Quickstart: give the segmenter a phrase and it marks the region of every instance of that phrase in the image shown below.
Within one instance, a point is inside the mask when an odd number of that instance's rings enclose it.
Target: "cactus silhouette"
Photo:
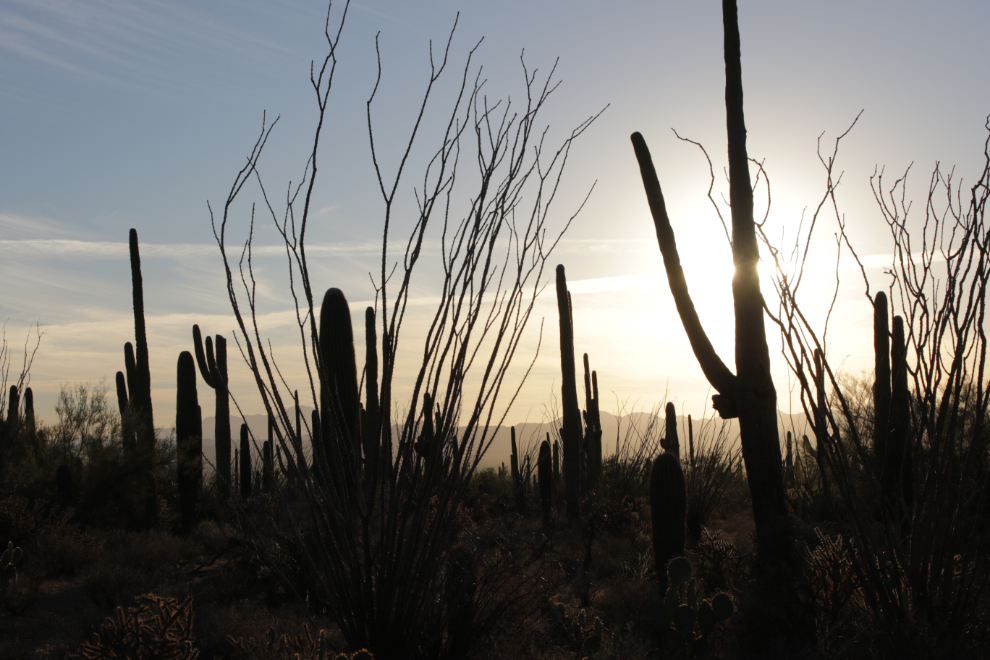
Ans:
[[[376,479],[385,478],[390,472],[391,448],[387,453],[383,450],[381,440],[382,435],[380,406],[377,343],[374,308],[369,306],[365,311],[365,342],[366,346],[365,365],[365,413],[362,425],[362,437],[365,460],[365,469],[366,479],[373,484]]]
[[[570,295],[567,289],[564,265],[558,265],[556,269],[556,287],[559,318],[562,385],[563,426],[561,430],[563,445],[563,466],[566,504],[568,517],[574,518],[579,515],[580,494],[580,449],[582,441],[582,433],[580,411],[577,395],[573,329]]]
[[[218,491],[222,499],[229,497],[231,474],[231,438],[227,364],[226,338],[218,334],[215,339],[215,354],[213,341],[207,336],[204,348],[199,326],[194,324],[193,329],[194,348],[197,365],[204,382],[215,391],[215,457],[218,482]]]
[[[680,458],[680,450],[677,426],[676,414],[676,410],[672,402],[668,402],[665,407],[665,435],[661,443],[662,448],[671,453],[679,460]]]
[[[763,299],[757,267],[760,259],[753,214],[753,197],[746,143],[738,16],[735,0],[723,0],[724,54],[726,76],[725,99],[727,122],[733,260],[735,272],[732,282],[734,305],[736,374],[732,373],[715,351],[699,319],[688,289],[663,196],[649,150],[641,134],[633,133],[632,139],[654,223],[671,293],[692,348],[704,374],[718,394],[713,397],[713,406],[723,418],[738,417],[742,447],[749,483],[759,548],[766,567],[792,565],[791,540],[785,531],[787,518],[777,423],[777,398],[770,372],[769,352],[764,321]]]
[[[177,462],[177,484],[183,528],[188,531],[194,526],[196,520],[198,499],[202,486],[202,422],[196,387],[196,367],[192,353],[183,350],[179,356],[177,366],[176,419],[175,426]]]
[[[688,418],[688,429],[689,451],[689,465],[692,471],[696,466],[693,432],[693,424],[691,415],[689,413]]]
[[[553,484],[552,455],[551,445],[548,440],[543,440],[540,446],[537,471],[539,486],[541,505],[544,521],[544,526],[548,525],[551,513]]]
[[[900,315],[893,318],[892,349],[892,394],[890,416],[890,430],[888,434],[888,451],[889,463],[886,471],[893,484],[889,492],[894,492],[899,484],[905,510],[910,509],[914,498],[912,444],[910,438],[910,394],[908,384],[907,348],[903,318]]]
[[[263,458],[262,464],[263,470],[262,475],[262,492],[269,493],[272,491],[274,483],[274,461],[273,456],[274,434],[274,419],[272,415],[268,415],[267,428],[268,439],[263,444],[262,458]]]
[[[132,286],[132,296],[135,330],[135,348],[125,343],[125,363],[127,370],[127,383],[129,391],[128,406],[134,421],[138,447],[148,459],[154,461],[154,446],[155,438],[148,348],[143,299],[143,286],[137,232],[132,227],[129,234],[129,244]]]
[[[248,427],[245,423],[240,426],[240,448],[239,453],[240,489],[242,501],[250,498],[251,494],[251,477],[252,467]]]
[[[358,481],[354,477],[360,474],[361,440],[360,431],[360,403],[358,389],[354,346],[350,312],[346,298],[340,289],[331,288],[325,294],[320,313],[320,330],[321,430],[326,474],[329,482],[337,483],[336,488],[345,488],[352,502],[356,494],[354,487]],[[331,475],[336,475],[340,479],[330,479]]]
[[[586,407],[584,413],[586,431],[585,436],[587,459],[587,473],[589,486],[596,485],[601,475],[602,467],[602,433],[599,403],[597,372],[590,371],[588,354],[586,352],[583,356]]]
[[[657,571],[661,593],[665,593],[667,576],[666,567],[672,558],[682,556],[684,552],[686,529],[686,491],[685,482],[680,462],[673,453],[663,452],[653,463],[650,481],[650,494],[653,530],[653,541]]]

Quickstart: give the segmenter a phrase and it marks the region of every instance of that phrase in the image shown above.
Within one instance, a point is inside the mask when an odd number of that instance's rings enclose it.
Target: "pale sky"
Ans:
[[[0,313],[15,360],[30,326],[38,321],[44,334],[30,377],[40,417],[51,419],[60,383],[108,381],[123,367],[123,343],[134,340],[126,234],[134,226],[141,242],[156,425],[172,426],[176,356],[191,347],[191,325],[232,338],[233,323],[206,203],[219,208],[261,125],[263,111],[281,118],[260,165],[270,190],[281,194],[302,172],[314,128],[315,106],[308,78],[310,61],[323,58],[326,5],[319,2],[206,1],[196,2],[2,0],[0,8]],[[676,139],[670,129],[706,145],[716,169],[716,195],[725,190],[724,78],[720,2],[547,2],[353,2],[345,27],[310,229],[315,289],[340,287],[351,302],[359,338],[364,305],[374,296],[366,272],[378,269],[381,216],[364,121],[365,103],[375,81],[375,34],[380,32],[383,74],[376,116],[387,170],[397,157],[398,137],[406,134],[429,71],[429,42],[439,49],[460,11],[449,76],[430,109],[442,118],[469,49],[484,36],[473,62],[483,65],[489,98],[523,98],[521,51],[530,70],[550,71],[557,57],[560,85],[543,112],[552,144],[608,104],[606,112],[575,144],[553,215],[558,226],[572,214],[594,182],[596,189],[549,265],[565,264],[573,295],[577,351],[590,353],[608,411],[618,399],[647,409],[670,393],[684,413],[701,414],[709,391],[673,308],[629,136],[640,130],[651,146],[696,305],[724,361],[732,366],[730,256],[721,225],[705,197],[709,168],[698,150]],[[840,149],[837,168],[845,172],[837,195],[857,250],[868,258],[874,288],[887,285],[881,271],[889,250],[888,232],[870,190],[870,176],[879,165],[893,182],[913,161],[909,188],[919,216],[932,167],[939,160],[967,184],[978,176],[990,99],[985,70],[990,6],[987,2],[781,1],[739,2],[749,155],[764,162],[773,186],[769,233],[792,232],[805,207],[815,207],[824,190],[824,174],[815,152],[819,134],[826,152],[862,109],[864,113]],[[844,284],[831,333],[830,359],[854,374],[872,365],[871,315],[857,272],[842,265]],[[533,334],[546,317],[541,356],[507,421],[539,421],[560,385],[557,322],[552,282],[534,313]],[[274,232],[266,225],[256,234],[264,326],[291,369],[291,310],[284,264]],[[831,298],[834,250],[816,251],[809,305]],[[260,402],[231,342],[232,389],[248,412],[257,412]],[[775,382],[786,412],[788,387],[783,361],[774,353]],[[235,234],[243,236],[254,190],[246,192]],[[819,247],[829,247],[836,222],[826,215]],[[418,183],[424,160],[411,163],[405,192]],[[533,338],[517,357],[527,364],[536,346]]]

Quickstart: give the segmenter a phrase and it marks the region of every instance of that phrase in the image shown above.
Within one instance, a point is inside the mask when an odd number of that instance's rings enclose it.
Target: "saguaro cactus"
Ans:
[[[665,435],[661,445],[666,451],[672,453],[679,461],[680,457],[680,451],[675,407],[672,402],[668,402],[665,407]]]
[[[251,478],[252,466],[248,428],[247,424],[242,424],[240,428],[240,448],[239,453],[240,489],[242,501],[250,498],[251,494]]]
[[[537,475],[539,487],[544,526],[548,525],[550,520],[552,503],[553,477],[552,464],[552,454],[551,445],[547,439],[541,442],[537,464]]]
[[[184,350],[179,356],[177,368],[176,415],[177,488],[179,496],[183,528],[189,531],[195,523],[198,500],[202,485],[202,422],[196,387],[196,368],[192,354]]]
[[[343,292],[332,287],[325,294],[320,315],[320,331],[321,429],[323,445],[329,472],[348,482],[347,488],[353,498],[360,471],[361,444],[360,427],[360,403],[358,391],[353,335],[349,307]]]
[[[584,413],[585,425],[585,438],[587,457],[587,473],[589,485],[596,485],[601,475],[602,467],[602,433],[599,402],[597,372],[590,371],[588,354],[584,352],[583,357],[586,406]]]
[[[876,294],[874,301],[874,330],[875,376],[873,391],[874,419],[873,439],[878,471],[882,471],[887,450],[887,439],[890,421],[891,387],[890,339],[888,302],[886,294],[881,291]]]
[[[650,493],[653,528],[653,541],[657,572],[660,583],[660,593],[666,593],[667,565],[672,558],[683,555],[686,535],[686,509],[687,503],[685,482],[680,462],[675,455],[669,452],[664,452],[657,457],[653,464],[650,482]]]
[[[218,482],[218,491],[222,499],[229,497],[231,474],[231,438],[229,402],[226,341],[224,337],[218,334],[215,340],[215,354],[213,341],[207,335],[204,348],[199,326],[194,324],[193,329],[194,348],[197,365],[204,382],[215,391],[215,457]]]
[[[735,0],[723,0],[724,48],[726,75],[725,98],[727,121],[733,261],[735,269],[732,285],[734,304],[736,373],[732,373],[715,351],[698,317],[687,286],[659,182],[646,142],[639,133],[633,133],[632,139],[654,222],[671,292],[690,343],[704,374],[718,394],[713,397],[713,407],[725,418],[739,417],[741,441],[750,488],[759,549],[768,566],[776,564],[774,560],[789,561],[791,540],[785,531],[786,512],[777,421],[777,398],[770,372],[770,362],[763,315],[764,311],[758,271],[759,253],[753,216],[753,197],[746,144],[738,19]]]
[[[387,457],[381,445],[381,430],[377,344],[374,308],[369,306],[365,312],[365,341],[366,345],[365,366],[365,413],[362,428],[362,436],[365,464],[365,477],[370,482],[383,478],[390,472],[391,448],[388,448]]]
[[[274,418],[269,414],[267,423],[268,431],[268,438],[263,445],[263,453],[262,492],[269,493],[272,491],[274,483],[274,460],[273,455],[274,433]]]
[[[560,333],[560,348],[562,375],[562,386],[563,426],[561,432],[563,444],[563,466],[567,512],[568,517],[575,518],[579,515],[580,489],[580,450],[582,439],[581,417],[577,396],[573,330],[570,296],[567,289],[564,265],[558,265],[556,269],[556,286]]]
[[[691,415],[689,413],[688,418],[688,429],[689,451],[689,465],[692,471],[696,468],[696,464],[693,434],[693,424]]]
[[[913,467],[913,455],[910,434],[911,417],[910,410],[910,394],[908,385],[907,350],[903,317],[895,316],[893,320],[893,328],[891,348],[891,369],[892,379],[890,415],[886,449],[882,475],[882,489],[888,502],[897,503],[896,511],[899,515],[910,509],[914,498]]]
[[[149,357],[143,299],[143,282],[136,229],[131,228],[129,234],[129,243],[136,350],[130,348],[125,343],[125,363],[127,367],[128,385],[130,390],[129,407],[136,427],[137,443],[139,448],[149,460],[153,461],[155,436],[151,392]]]

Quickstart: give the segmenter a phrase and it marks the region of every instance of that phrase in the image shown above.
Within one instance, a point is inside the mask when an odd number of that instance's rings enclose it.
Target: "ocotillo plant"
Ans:
[[[679,461],[680,457],[680,451],[676,415],[676,410],[672,402],[668,402],[665,407],[665,435],[661,443],[662,448],[674,455]]]
[[[726,77],[725,98],[727,122],[733,262],[735,269],[732,284],[734,303],[736,374],[732,373],[715,351],[699,319],[687,286],[663,196],[649,150],[641,134],[633,133],[632,139],[653,219],[670,289],[687,336],[704,374],[718,394],[713,399],[713,407],[725,418],[738,417],[742,446],[750,488],[759,549],[766,567],[792,565],[791,539],[786,532],[786,512],[777,421],[777,398],[770,372],[770,361],[764,321],[763,299],[757,267],[760,259],[753,213],[753,196],[746,143],[738,16],[735,0],[723,0],[724,54]]]
[[[686,492],[684,478],[680,463],[676,456],[669,452],[664,452],[657,457],[653,464],[650,482],[650,494],[653,530],[653,542],[657,572],[660,583],[660,593],[666,593],[667,565],[672,558],[683,555],[686,531]]]
[[[602,433],[599,403],[597,372],[590,371],[588,354],[584,352],[583,357],[586,406],[584,413],[585,427],[585,438],[587,458],[587,474],[589,487],[596,485],[601,475],[602,467]]]
[[[196,387],[196,367],[192,353],[183,350],[179,357],[177,367],[176,418],[177,488],[179,496],[183,528],[188,531],[193,527],[196,519],[198,499],[202,485],[202,422]]]
[[[199,370],[204,382],[215,391],[215,456],[219,495],[223,499],[229,497],[231,473],[231,438],[227,364],[226,339],[218,334],[215,339],[215,355],[213,341],[207,335],[204,348],[199,325],[193,325],[193,334],[195,355]]]
[[[552,452],[548,439],[541,442],[538,461],[538,478],[544,526],[548,526],[551,515],[553,485]]]
[[[135,349],[129,349],[125,343],[125,360],[129,393],[128,406],[134,421],[138,447],[148,459],[154,460],[154,449],[155,437],[151,391],[149,357],[143,299],[143,283],[136,230],[132,228],[129,233],[129,242],[134,320],[135,326]]]
[[[251,494],[251,475],[252,467],[248,426],[243,423],[240,428],[239,473],[240,491],[242,500],[246,500],[250,498]]]
[[[567,512],[568,517],[573,519],[579,515],[580,495],[580,449],[582,442],[582,433],[580,411],[577,396],[572,314],[570,297],[567,287],[564,265],[558,265],[556,269],[556,286],[560,333],[560,349],[562,376],[562,392],[563,426],[561,430],[563,445],[563,466]]]

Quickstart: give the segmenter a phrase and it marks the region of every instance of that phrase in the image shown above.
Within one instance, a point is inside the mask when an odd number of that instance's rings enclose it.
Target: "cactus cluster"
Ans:
[[[562,371],[562,393],[563,423],[561,431],[563,446],[563,476],[567,514],[569,518],[576,518],[579,514],[580,500],[580,450],[582,442],[582,431],[580,410],[577,395],[571,295],[567,289],[565,270],[563,264],[556,267],[556,288],[559,318],[561,367]]]
[[[673,657],[691,658],[704,652],[711,634],[719,622],[727,620],[733,614],[734,606],[730,597],[723,593],[717,593],[712,598],[703,600],[698,597],[698,587],[696,581],[691,579],[692,569],[690,562],[685,557],[678,557],[671,561],[665,572],[669,586],[664,593],[663,599],[650,605],[644,617],[636,623],[636,629],[651,633],[659,638],[663,647]]]
[[[14,547],[13,542],[10,541],[7,548],[0,557],[0,589],[5,589],[8,585],[16,583],[19,571],[23,558],[23,550],[19,547]]]
[[[132,297],[135,328],[135,346],[128,342],[124,345],[126,374],[120,371],[116,372],[116,386],[125,450],[129,452],[138,451],[153,463],[155,439],[147,335],[144,315],[143,288],[138,241],[136,230],[132,228],[129,234],[129,243],[132,284]]]
[[[215,391],[215,455],[218,491],[221,498],[225,499],[229,496],[231,480],[231,439],[229,393],[227,387],[228,378],[226,340],[222,335],[216,335],[214,352],[214,341],[208,334],[205,340],[205,349],[199,326],[194,324],[193,329],[194,348],[197,365],[204,382]]]
[[[568,615],[564,604],[550,600],[549,607],[551,617],[557,624],[560,629],[580,654],[593,653],[602,648],[605,636],[602,621],[597,617],[589,622],[586,612],[583,608],[575,618]]]

